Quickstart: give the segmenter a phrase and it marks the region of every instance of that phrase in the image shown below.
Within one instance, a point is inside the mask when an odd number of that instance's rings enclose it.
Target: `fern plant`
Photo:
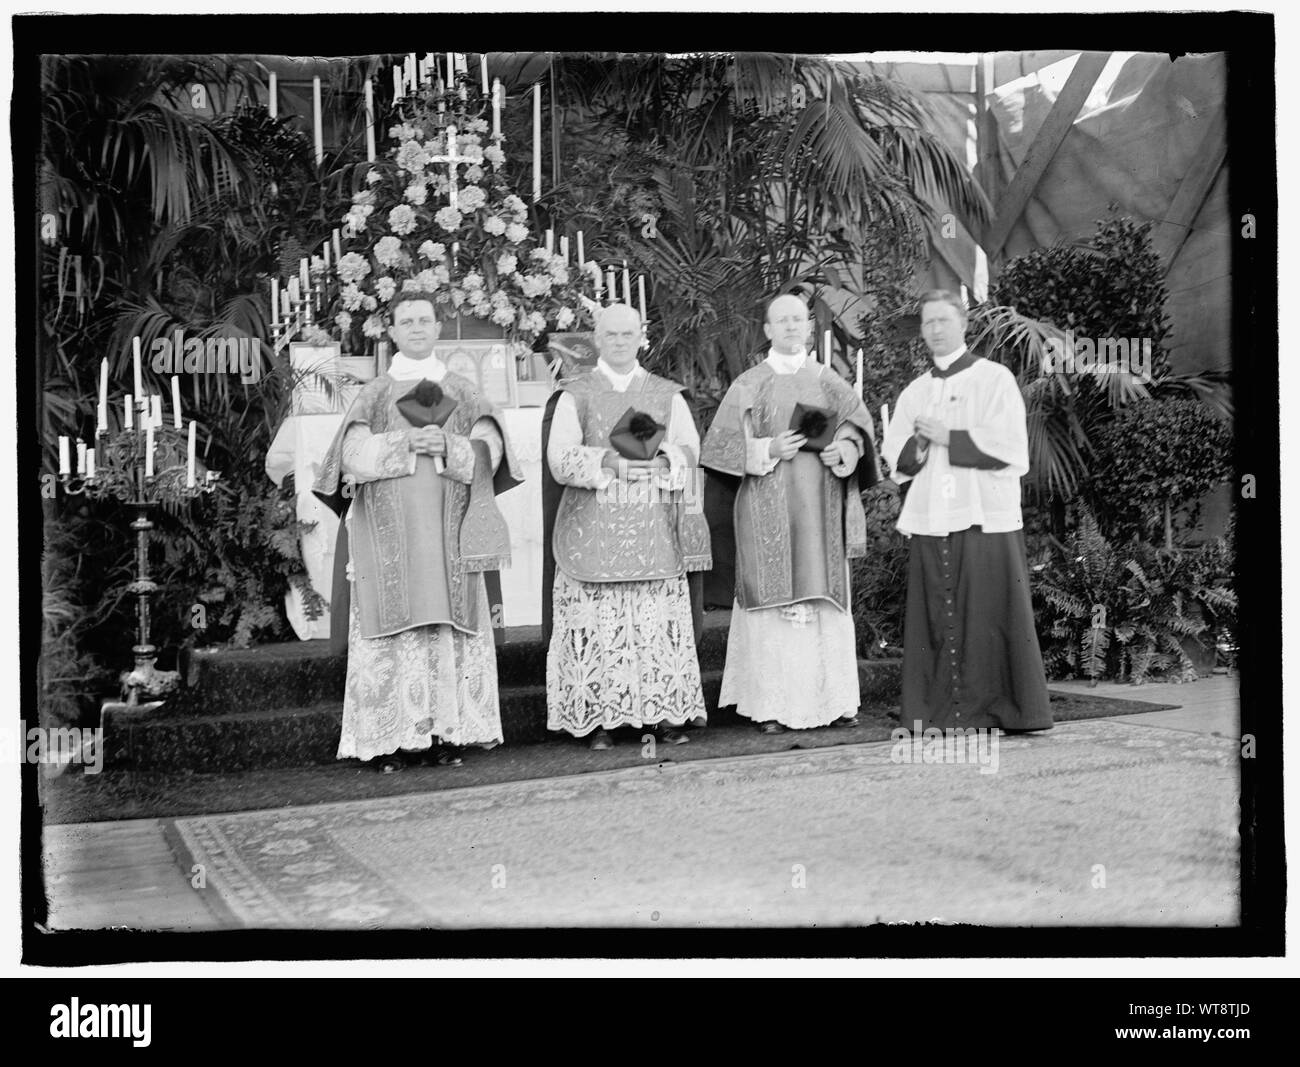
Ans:
[[[1116,629],[1116,636],[1123,646],[1124,671],[1134,684],[1140,684],[1153,674],[1172,676],[1179,681],[1195,680],[1198,674],[1182,642],[1189,638],[1203,643],[1207,636],[1214,636],[1220,618],[1236,614],[1236,593],[1222,582],[1219,545],[1213,544],[1195,549],[1158,548],[1135,541],[1131,543],[1132,555],[1124,564],[1129,576],[1119,591],[1125,602],[1126,619]]]
[[[1109,658],[1114,632],[1116,591],[1122,581],[1122,565],[1091,513],[1081,509],[1079,523],[1062,549],[1049,549],[1032,567],[1034,599],[1039,602],[1034,613],[1040,627],[1040,641],[1048,676],[1086,676],[1094,683],[1111,669]]]
[[[1183,643],[1188,640],[1204,643],[1230,634],[1238,600],[1231,586],[1231,550],[1225,538],[1197,547],[1158,548],[1135,539],[1118,548],[1106,539],[1091,513],[1081,508],[1079,523],[1062,548],[1045,550],[1031,570],[1041,649],[1049,676],[1083,676],[1095,683],[1102,677],[1120,677],[1138,685],[1156,676],[1184,682],[1197,678],[1197,671]]]

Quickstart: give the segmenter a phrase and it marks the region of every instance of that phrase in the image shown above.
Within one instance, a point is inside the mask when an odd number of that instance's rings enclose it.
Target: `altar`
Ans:
[[[378,122],[374,86],[366,81],[366,168],[359,168],[332,221],[300,249],[296,275],[289,259],[269,279],[270,347],[292,377],[293,405],[267,452],[265,472],[278,486],[293,473],[305,572],[315,593],[332,601],[339,518],[311,492],[326,452],[357,389],[386,368],[393,325],[385,314],[398,292],[415,291],[430,299],[440,323],[433,350],[448,371],[467,381],[500,412],[525,481],[496,498],[511,535],[511,565],[500,571],[501,615],[493,624],[509,627],[541,625],[543,608],[542,421],[554,381],[578,375],[596,360],[589,333],[601,307],[621,299],[631,305],[635,285],[643,322],[646,318],[646,283],[628,264],[589,258],[584,233],[548,216],[544,220],[506,182],[508,156],[501,118],[508,101],[499,80],[489,83],[486,55],[477,78],[471,77],[462,54],[446,53],[394,67],[389,121]],[[302,592],[291,588],[284,604],[293,629],[302,640],[329,636],[330,612],[311,618]],[[541,200],[540,85],[534,87],[532,203]],[[380,152],[379,130],[388,129],[389,145]]]
[[[523,472],[524,482],[496,498],[511,534],[512,566],[501,571],[503,624],[510,627],[540,625],[542,601],[542,518],[541,445],[542,407],[502,408],[504,426]],[[311,492],[323,457],[344,418],[342,411],[288,415],[269,448],[264,469],[278,487],[291,472],[295,480],[298,520],[313,525],[301,533],[301,550],[305,568],[313,589],[328,603],[332,597],[332,579],[339,518]],[[286,593],[285,610],[296,635],[303,640],[329,637],[330,620],[328,609],[316,619],[309,618],[304,598],[296,588]]]

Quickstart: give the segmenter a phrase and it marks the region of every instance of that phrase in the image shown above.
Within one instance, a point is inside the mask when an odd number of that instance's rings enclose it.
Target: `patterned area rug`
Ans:
[[[201,863],[235,926],[278,929],[571,926],[754,926],[861,925],[879,922],[944,922],[995,925],[1236,925],[1239,916],[1238,749],[1232,739],[1096,719],[1059,725],[1047,735],[999,738],[997,747],[949,746],[943,756],[963,762],[924,762],[942,749],[878,743],[639,768],[382,799],[179,819],[172,824],[182,864]]]

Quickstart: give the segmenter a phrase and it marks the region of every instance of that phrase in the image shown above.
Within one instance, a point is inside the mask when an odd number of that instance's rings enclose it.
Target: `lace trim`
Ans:
[[[660,722],[679,724],[706,714],[694,639],[688,585],[684,577],[647,581],[584,584],[558,571],[554,585],[555,626],[547,658],[548,729],[584,736],[596,729],[647,725]]]

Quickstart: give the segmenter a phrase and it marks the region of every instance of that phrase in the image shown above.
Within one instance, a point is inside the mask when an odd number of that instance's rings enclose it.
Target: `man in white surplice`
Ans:
[[[547,658],[548,729],[590,738],[593,750],[612,746],[611,729],[656,725],[664,742],[683,743],[688,737],[673,727],[705,717],[686,572],[711,567],[706,526],[699,497],[699,435],[679,385],[647,372],[637,360],[643,332],[638,314],[625,305],[611,305],[601,312],[596,326],[597,364],[588,376],[566,384],[556,406],[546,456],[555,479],[565,486],[551,541],[556,561],[552,635]],[[660,431],[663,437],[652,458],[623,458],[610,438],[630,425],[641,436],[647,452]]]
[[[398,350],[386,372],[367,384],[350,407],[314,488],[323,495],[342,491],[355,497],[348,513],[350,605],[348,624],[348,662],[339,757],[372,760],[385,773],[402,767],[402,752],[425,752],[445,745],[440,762],[459,762],[454,749],[470,745],[490,746],[503,741],[491,616],[482,571],[499,568],[509,557],[508,534],[492,499],[494,487],[509,486],[515,465],[497,413],[467,380],[450,372],[432,350],[440,330],[430,295],[404,292],[392,303],[390,335]],[[441,404],[443,422],[424,423],[420,411],[432,412]]]

